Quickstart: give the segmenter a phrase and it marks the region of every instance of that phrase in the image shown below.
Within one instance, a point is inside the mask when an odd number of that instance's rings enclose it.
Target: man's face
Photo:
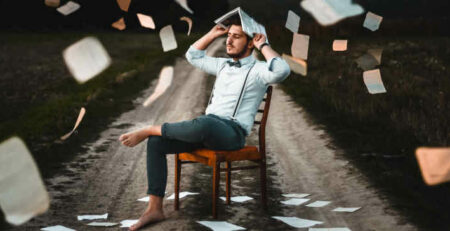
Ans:
[[[247,49],[248,42],[246,34],[243,31],[241,26],[237,25],[231,25],[231,26],[228,32],[228,35],[226,43],[226,50],[228,55],[233,58],[240,58],[246,53],[248,48]]]

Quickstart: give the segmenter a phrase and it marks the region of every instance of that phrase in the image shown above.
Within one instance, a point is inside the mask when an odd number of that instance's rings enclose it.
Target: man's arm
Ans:
[[[215,75],[220,64],[220,59],[211,57],[206,55],[206,48],[217,38],[227,33],[229,29],[225,29],[219,26],[214,26],[210,31],[194,43],[189,49],[186,53],[186,57],[189,63],[198,68],[210,74]]]

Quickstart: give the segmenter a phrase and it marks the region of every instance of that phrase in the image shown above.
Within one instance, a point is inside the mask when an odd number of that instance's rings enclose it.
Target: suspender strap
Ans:
[[[245,88],[249,74],[253,67],[254,67],[254,63],[252,63],[252,65],[249,69],[246,75],[241,91],[237,102],[232,116],[231,118],[234,120],[236,120],[236,118],[235,117],[242,100],[244,93]]]

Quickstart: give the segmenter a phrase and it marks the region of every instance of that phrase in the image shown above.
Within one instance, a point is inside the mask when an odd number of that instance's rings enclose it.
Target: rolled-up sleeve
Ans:
[[[224,62],[219,58],[211,57],[206,55],[206,51],[204,50],[200,50],[192,46],[191,45],[185,55],[188,62],[194,66],[212,75],[216,75],[217,72],[221,62]]]
[[[280,57],[274,57],[265,64],[265,67],[261,68],[261,69],[258,73],[258,77],[261,82],[266,85],[276,83],[282,82],[284,80],[288,77],[290,73],[290,69],[289,66],[285,60]]]

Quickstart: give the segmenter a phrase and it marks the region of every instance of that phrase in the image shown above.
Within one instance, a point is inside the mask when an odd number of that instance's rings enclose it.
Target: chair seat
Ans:
[[[262,156],[256,146],[246,146],[243,148],[238,150],[230,151],[221,151],[206,149],[200,149],[187,153],[180,153],[179,156],[180,160],[191,161],[203,163],[212,166],[216,159],[221,162],[233,161],[246,160],[261,160]]]

